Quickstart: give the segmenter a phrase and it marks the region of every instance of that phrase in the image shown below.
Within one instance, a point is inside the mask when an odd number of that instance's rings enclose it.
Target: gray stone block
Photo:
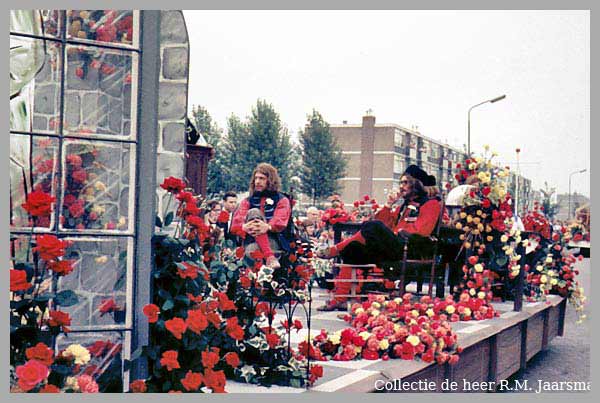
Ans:
[[[163,52],[163,76],[168,79],[186,79],[188,75],[188,64],[189,66],[187,47],[178,47],[176,48],[165,48]]]
[[[183,119],[186,113],[187,93],[187,84],[171,83],[162,82],[159,87],[159,94],[158,119],[172,119],[176,120]]]
[[[121,191],[119,198],[119,215],[121,216],[128,217],[129,197],[129,187],[124,187]]]
[[[131,124],[129,120],[123,120],[123,126],[122,131],[123,135],[127,136],[132,135],[131,130]],[[125,115],[125,110],[124,113]]]
[[[67,307],[61,307],[60,310],[67,312],[71,318],[71,326],[88,326],[91,322],[90,318],[91,314],[90,310],[91,306],[89,298],[85,295],[76,291],[74,291],[78,294],[79,302],[73,306]]]
[[[57,85],[53,83],[48,83],[50,84],[38,85],[35,86],[34,95],[34,113],[38,113],[54,115],[56,110],[57,96]]]
[[[157,184],[159,185],[163,182],[166,177],[172,176],[180,178],[183,177],[184,169],[184,160],[182,155],[163,154],[159,154],[157,164]]]
[[[123,268],[118,267],[116,263],[116,257],[111,256],[113,254],[107,255],[108,259],[105,263],[101,263],[96,260],[96,258],[105,255],[100,253],[97,255],[91,255],[87,254],[83,257],[80,269],[81,271],[81,288],[85,291],[97,293],[106,293],[114,291],[114,286]]]
[[[123,93],[122,97],[123,107],[122,106],[123,113],[123,117],[127,119],[131,119],[131,111],[132,107],[131,100],[131,86],[130,84],[126,84],[123,89]],[[128,133],[126,132],[124,131],[124,133]]]
[[[182,12],[177,10],[166,10],[161,12],[160,37],[161,43],[187,43],[188,37],[184,17]]]
[[[77,60],[73,60],[68,62],[68,67],[66,73],[66,89],[85,90],[97,90],[99,87],[99,69],[88,68],[87,75],[83,79],[77,76],[75,72],[77,68],[83,66],[83,62]]]
[[[65,117],[66,123],[68,128],[73,128],[79,126],[80,122],[81,106],[81,101],[80,97],[77,93],[73,92],[65,93]]]
[[[101,163],[109,170],[115,172],[115,175],[119,173],[121,168],[120,163],[121,159],[121,155],[123,151],[120,147],[110,146],[104,147],[98,147],[97,161]],[[106,182],[107,186],[110,185]],[[111,180],[110,176],[108,179]]]
[[[48,120],[45,116],[37,114],[33,116],[33,123],[32,121],[34,131],[47,131],[48,129]]]
[[[82,103],[82,107],[83,125],[99,129],[98,131],[106,133],[106,130],[101,130],[108,127],[108,98],[105,94],[88,93],[83,96]]]
[[[162,146],[164,150],[175,152],[183,152],[185,143],[185,127],[183,123],[176,123],[170,122],[163,125],[162,136]]]

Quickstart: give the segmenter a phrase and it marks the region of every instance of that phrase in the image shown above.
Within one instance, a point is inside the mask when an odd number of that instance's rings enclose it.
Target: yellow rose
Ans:
[[[335,333],[329,336],[329,341],[331,341],[334,345],[339,344],[341,339],[341,335],[339,334],[335,334]]]
[[[540,282],[545,284],[547,281],[547,277],[546,275],[542,275],[540,279]]]
[[[381,350],[385,350],[389,348],[389,343],[387,339],[384,339],[379,342],[379,349]]]
[[[483,267],[481,263],[477,263],[474,267],[475,271],[478,273],[484,272],[483,271]]]
[[[431,317],[434,316],[434,312],[433,309],[429,308],[426,312],[426,314],[429,316],[427,317]]]
[[[484,299],[485,297],[485,293],[482,291],[481,291],[477,293],[477,297],[480,299]]]
[[[371,305],[371,307],[376,308],[374,309],[378,309],[382,306],[377,302],[373,302]]]
[[[371,335],[369,332],[365,331],[364,331],[360,333],[359,332],[359,336],[365,341],[367,341]]]
[[[97,257],[94,259],[96,263],[101,264],[103,264],[107,262],[108,261],[108,257],[105,255]]]
[[[469,291],[469,293],[471,296],[475,296],[476,294],[476,290],[473,288],[472,287]]]
[[[463,312],[465,316],[471,316],[471,312],[470,308],[466,307]]]
[[[551,285],[557,285],[558,283],[558,279],[554,278],[552,278],[550,282]]]
[[[502,241],[500,242],[506,243],[508,240],[508,236],[504,234],[503,234],[500,239]]]
[[[66,378],[64,385],[65,389],[71,389],[77,391],[79,390],[78,382],[76,378],[72,376],[70,376]]]
[[[401,304],[402,303],[402,299],[398,297],[396,299],[395,297],[393,301],[397,304]]]
[[[552,257],[548,256],[545,261],[546,262],[544,263],[551,264],[553,260]]]
[[[377,317],[378,315],[379,317],[380,311],[375,309],[375,311],[374,309],[371,313],[371,316]]]
[[[90,353],[87,348],[83,347],[82,345],[76,344],[72,344],[64,351],[68,354],[72,355],[75,360],[75,364],[84,365],[89,362],[91,358]]]
[[[419,312],[418,311],[413,309],[411,312],[411,315],[416,318],[417,317],[419,316]]]
[[[414,335],[411,335],[406,338],[406,341],[415,347],[420,344],[420,339],[418,336]]]
[[[360,314],[364,312],[364,309],[361,307],[360,307],[356,309],[355,312],[356,315]]]
[[[448,305],[445,310],[446,310],[447,313],[451,315],[452,314],[455,312],[455,307],[452,305]]]

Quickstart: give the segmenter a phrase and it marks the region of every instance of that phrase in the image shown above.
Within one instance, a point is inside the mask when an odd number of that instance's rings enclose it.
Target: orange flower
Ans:
[[[190,330],[198,334],[205,330],[208,325],[208,321],[205,315],[199,310],[189,310],[188,315],[186,320],[186,324],[189,329]]]
[[[144,379],[139,379],[130,383],[130,389],[132,393],[144,393],[147,391],[147,387]]]
[[[237,368],[240,364],[240,360],[238,355],[234,352],[229,352],[224,356],[225,360],[229,366],[230,365],[233,368]]]
[[[171,370],[180,368],[180,366],[178,360],[178,352],[174,350],[170,350],[163,352],[162,357],[160,361],[161,366],[166,366],[168,371],[173,371]]]
[[[201,373],[195,373],[190,370],[186,373],[186,376],[180,382],[187,391],[196,391],[200,387],[203,382],[203,377]]]
[[[182,335],[185,331],[187,327],[186,323],[185,322],[182,318],[173,318],[175,319],[168,320],[165,322],[165,326],[168,331],[171,332],[176,339],[180,340],[182,339]]]
[[[149,324],[150,323],[154,323],[158,321],[160,310],[158,306],[154,304],[146,304],[143,309],[143,313],[147,316]]]
[[[54,361],[53,357],[55,352],[45,344],[40,342],[33,347],[31,347],[26,349],[26,357],[30,360],[34,359],[37,360],[45,365],[50,366]]]
[[[238,319],[237,317],[233,317],[228,319],[227,318],[226,330],[227,334],[231,337],[236,340],[242,340],[244,337],[244,331],[242,327],[238,324]]]
[[[205,368],[213,369],[215,365],[219,362],[220,357],[219,357],[218,353],[208,351],[204,351],[201,353],[202,363]]]
[[[204,373],[204,382],[206,386],[210,388],[216,393],[225,393],[224,387],[226,383],[226,379],[225,375],[223,371],[214,371],[210,369],[206,369]]]

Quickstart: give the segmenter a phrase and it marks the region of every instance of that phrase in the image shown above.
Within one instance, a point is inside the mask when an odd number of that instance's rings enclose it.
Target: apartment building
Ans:
[[[453,183],[454,168],[458,162],[463,162],[466,158],[466,152],[428,137],[413,129],[408,129],[396,124],[377,124],[375,116],[368,114],[362,117],[362,124],[351,124],[331,125],[331,131],[348,163],[345,177],[342,180],[341,195],[347,206],[365,195],[373,196],[380,202],[387,200],[387,193],[392,189],[398,189],[400,176],[410,164],[418,165],[428,173],[434,175],[441,189],[445,189],[447,183]],[[520,206],[529,206],[529,197],[531,193],[531,180],[519,176]],[[512,174],[509,183],[509,190],[514,196],[516,188],[517,175]]]

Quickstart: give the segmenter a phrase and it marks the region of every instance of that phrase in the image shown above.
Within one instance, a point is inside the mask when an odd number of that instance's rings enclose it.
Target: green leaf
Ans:
[[[159,289],[158,292],[159,297],[160,297],[163,299],[168,300],[172,298],[171,294],[165,290],[163,289]]]
[[[55,301],[60,305],[64,307],[67,307],[72,306],[78,303],[79,301],[77,294],[71,290],[65,290],[56,294]]]
[[[161,218],[157,215],[155,218],[155,226],[159,227],[160,228],[164,227],[163,226],[163,224]]]
[[[173,308],[174,306],[174,301],[171,299],[169,299],[165,301],[165,302],[162,306],[162,310],[167,311]]]
[[[174,213],[171,211],[165,216],[164,224],[165,226],[169,226],[172,222],[174,217]]]

